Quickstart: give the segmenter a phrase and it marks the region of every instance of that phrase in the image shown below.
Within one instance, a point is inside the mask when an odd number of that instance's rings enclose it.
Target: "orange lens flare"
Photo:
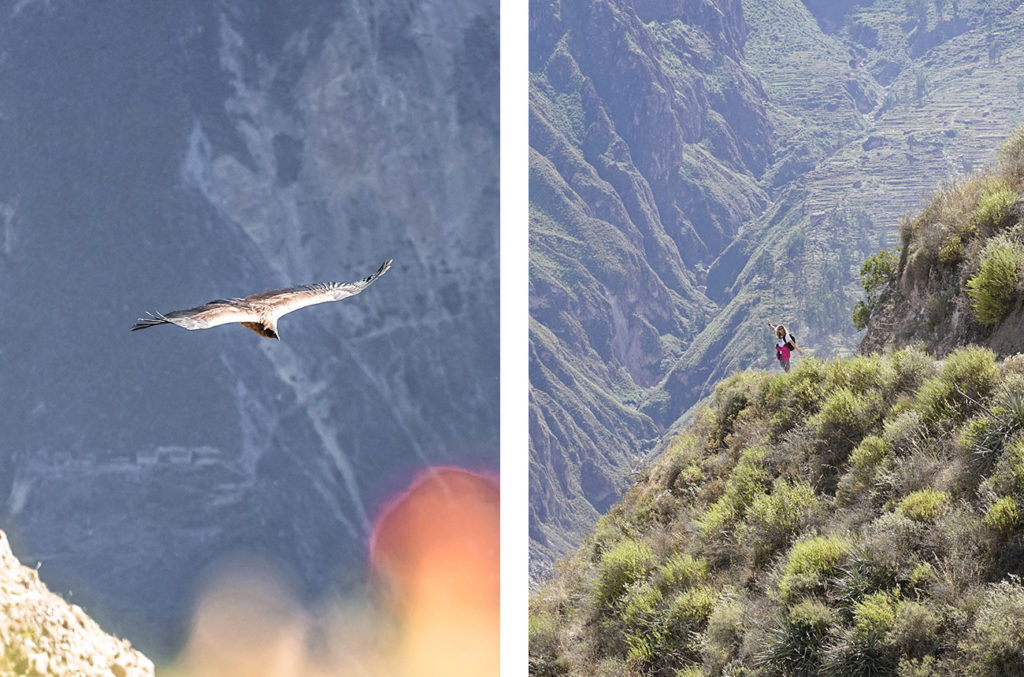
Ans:
[[[287,582],[262,563],[242,560],[222,569],[199,603],[188,643],[178,662],[166,673],[175,677],[435,677],[486,677],[499,674],[499,491],[497,479],[454,468],[433,468],[421,474],[407,490],[384,509],[374,525],[370,547],[373,600],[340,601],[317,615],[324,620],[317,622],[301,606]]]
[[[435,468],[423,474],[404,495],[389,507],[375,525],[370,559],[397,616],[403,621],[398,657],[401,667],[411,674],[429,677],[433,675],[481,676],[498,674],[499,578],[499,494],[497,481],[454,468]]]

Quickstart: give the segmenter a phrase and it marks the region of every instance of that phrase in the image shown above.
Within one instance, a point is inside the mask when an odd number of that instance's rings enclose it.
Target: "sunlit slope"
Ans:
[[[811,358],[801,360],[789,374],[743,371],[722,382],[693,427],[675,437],[664,454],[645,471],[626,497],[601,519],[582,547],[558,566],[556,575],[531,601],[531,675],[653,674],[846,675],[1010,674],[1024,657],[1024,586],[1020,584],[1024,474],[1024,367],[1019,357],[1000,362],[988,348],[959,349],[941,362],[913,349],[826,362]]]

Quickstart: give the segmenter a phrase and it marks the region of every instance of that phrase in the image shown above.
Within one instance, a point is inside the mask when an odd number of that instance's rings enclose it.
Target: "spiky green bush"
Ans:
[[[871,435],[862,439],[859,445],[854,449],[849,458],[849,462],[852,467],[861,470],[871,469],[879,464],[885,456],[887,451],[887,445],[884,439],[876,435]]]
[[[866,643],[880,642],[894,626],[896,621],[896,599],[890,592],[880,591],[866,596],[861,600],[854,604],[852,611],[854,636],[857,640]]]
[[[977,411],[995,390],[1000,377],[994,354],[990,349],[977,346],[971,346],[955,351],[946,357],[938,374],[924,382],[917,392],[914,406],[922,415],[925,422],[933,425],[940,422],[949,423],[960,423]]]
[[[695,557],[689,554],[676,553],[672,554],[657,570],[657,579],[664,590],[684,586],[691,586],[706,581],[708,574],[708,562],[702,557]]]
[[[914,393],[926,379],[934,375],[935,369],[935,359],[919,348],[912,347],[895,350],[889,358],[896,374],[894,385],[895,393]]]
[[[831,392],[823,402],[818,413],[809,419],[809,423],[816,428],[830,452],[828,460],[834,464],[844,462],[849,452],[880,422],[883,404],[879,393],[874,390],[858,393],[846,387],[839,387]]]
[[[983,518],[983,523],[992,530],[1005,535],[1012,533],[1020,523],[1020,512],[1016,500],[1010,496],[1003,496],[990,505]]]
[[[950,503],[950,495],[945,491],[929,489],[925,489],[910,493],[898,504],[897,509],[907,518],[917,522],[931,522],[948,510]]]
[[[698,530],[707,539],[713,538],[725,531],[730,531],[745,514],[748,507],[757,495],[763,493],[771,481],[769,473],[765,467],[766,449],[762,447],[750,447],[745,450],[729,476],[724,493],[716,502],[709,506],[698,522]]]
[[[971,300],[978,321],[983,324],[995,324],[1000,322],[1008,315],[1016,300],[1017,289],[1024,260],[1024,249],[1019,245],[1005,238],[994,238],[985,245],[978,272],[967,281],[967,292]]]
[[[886,639],[901,654],[919,658],[936,651],[941,645],[940,632],[943,620],[940,614],[930,605],[910,599],[900,599],[896,606],[895,620]]]
[[[798,542],[792,547],[784,569],[783,575],[779,582],[779,591],[785,601],[795,600],[799,596],[824,588],[829,578],[838,572],[838,568],[850,550],[850,543],[847,539],[836,536],[818,536]]]
[[[1016,196],[1013,190],[1002,180],[992,176],[986,180],[982,186],[974,216],[974,222],[981,231],[991,233],[1012,225],[1012,208],[1016,201]]]
[[[734,590],[727,590],[717,600],[714,609],[708,619],[702,641],[703,645],[702,652],[704,663],[712,668],[713,674],[720,674],[723,668],[735,658],[746,631],[750,624],[749,610]]]
[[[763,375],[752,372],[740,372],[725,379],[716,387],[712,397],[712,404],[706,411],[711,415],[711,419],[708,433],[711,446],[723,446],[732,433],[737,419],[744,410],[753,403],[757,384],[762,380]]]
[[[774,436],[778,437],[803,422],[820,407],[825,389],[826,364],[822,361],[812,357],[802,359],[787,373],[774,376],[763,384],[761,397],[765,410],[771,413],[771,431]]]
[[[620,598],[626,587],[645,576],[650,568],[652,555],[647,546],[635,540],[627,539],[617,544],[602,554],[593,592],[594,600],[598,607],[611,606]]]
[[[819,600],[804,600],[788,608],[783,623],[769,632],[763,651],[758,657],[758,662],[767,674],[778,674],[810,677],[819,673],[822,646],[829,636],[832,627],[836,620],[836,613],[828,606]]]
[[[558,657],[558,630],[556,617],[550,613],[530,614],[528,623],[529,651],[529,675],[539,677],[558,677],[566,674],[570,671],[564,659]]]
[[[821,674],[831,677],[872,677],[892,674],[897,662],[887,638],[896,625],[897,616],[896,611],[897,595],[888,591],[879,591],[866,595],[854,604],[851,611],[852,623],[823,653]]]
[[[802,527],[819,519],[823,511],[822,503],[811,486],[805,482],[791,484],[782,479],[775,479],[770,494],[757,495],[748,508],[743,522],[739,527],[737,537],[739,544],[750,553],[750,557],[755,564],[761,564],[777,551],[785,546]]]

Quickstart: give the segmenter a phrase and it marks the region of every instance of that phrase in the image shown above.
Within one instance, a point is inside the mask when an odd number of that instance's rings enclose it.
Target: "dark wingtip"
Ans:
[[[162,324],[169,323],[169,321],[162,318],[153,317],[149,318],[139,318],[135,324],[130,329],[130,331],[135,331]]]

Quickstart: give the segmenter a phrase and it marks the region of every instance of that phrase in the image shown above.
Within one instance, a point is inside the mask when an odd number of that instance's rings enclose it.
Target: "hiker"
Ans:
[[[789,372],[791,351],[794,350],[802,354],[802,350],[796,345],[795,339],[782,324],[775,326],[768,320],[768,325],[774,332],[777,340],[776,345],[776,357],[785,372]]]

